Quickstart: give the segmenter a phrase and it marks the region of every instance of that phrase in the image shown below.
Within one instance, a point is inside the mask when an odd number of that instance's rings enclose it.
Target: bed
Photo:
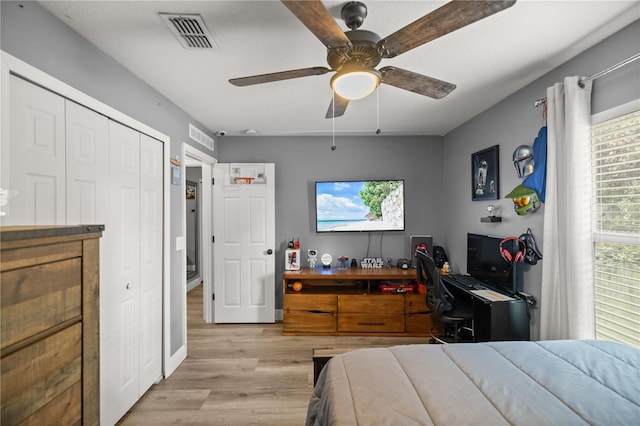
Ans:
[[[360,349],[333,357],[321,371],[308,407],[306,425],[489,425],[512,424],[546,425],[555,424],[638,425],[640,421],[640,349],[606,341],[578,340],[574,341],[498,342],[438,345],[404,345],[387,348]]]

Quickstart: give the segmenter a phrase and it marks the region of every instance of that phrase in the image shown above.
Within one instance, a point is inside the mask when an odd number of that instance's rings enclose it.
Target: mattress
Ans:
[[[406,345],[383,348],[360,349],[333,357],[321,372],[308,406],[306,425],[499,425],[503,424],[530,425],[587,425],[640,425],[640,349],[606,341],[578,340],[573,341],[501,342],[437,345]]]

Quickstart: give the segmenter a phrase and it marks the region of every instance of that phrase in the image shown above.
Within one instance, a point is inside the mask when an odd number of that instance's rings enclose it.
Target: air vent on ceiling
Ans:
[[[201,16],[197,14],[178,14],[160,13],[159,15],[185,48],[192,49],[218,49],[211,35],[208,31]]]

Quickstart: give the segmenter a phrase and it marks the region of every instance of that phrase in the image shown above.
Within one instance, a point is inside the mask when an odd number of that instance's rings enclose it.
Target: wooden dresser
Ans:
[[[1,424],[74,424],[99,425],[99,240],[105,227],[101,225],[76,226],[36,227],[0,227],[0,314]]]
[[[388,268],[376,269],[349,268],[344,269],[304,268],[298,271],[286,271],[283,276],[283,335],[375,335],[398,336],[428,336],[433,326],[437,324],[437,320],[426,305],[424,295],[413,293],[384,293],[379,290],[379,284],[384,282],[408,284],[416,279],[415,269]],[[296,282],[302,283],[302,289],[297,291],[292,288]]]

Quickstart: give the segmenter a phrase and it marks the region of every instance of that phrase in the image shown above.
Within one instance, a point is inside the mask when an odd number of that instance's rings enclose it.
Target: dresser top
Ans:
[[[0,226],[0,242],[12,241],[39,238],[56,237],[72,235],[96,233],[100,233],[105,230],[105,225],[71,225],[69,226]]]

